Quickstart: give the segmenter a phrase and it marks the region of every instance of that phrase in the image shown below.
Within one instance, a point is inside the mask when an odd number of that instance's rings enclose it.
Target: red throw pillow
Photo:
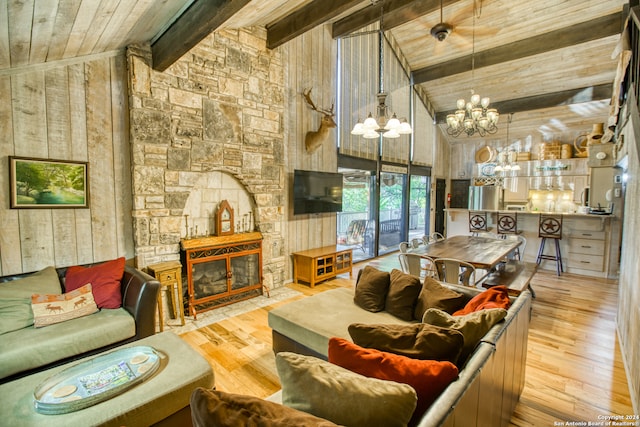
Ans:
[[[458,378],[458,369],[452,362],[429,360],[420,360],[372,349],[361,347],[345,339],[333,337],[329,339],[328,356],[329,362],[368,377],[408,384],[416,390],[418,401],[410,425],[416,425],[422,415],[451,382]]]
[[[454,316],[465,315],[482,309],[499,308],[508,309],[511,304],[508,293],[508,289],[504,286],[495,286],[473,297],[465,306],[465,307],[453,313]]]
[[[67,269],[65,277],[65,288],[67,292],[77,289],[91,282],[94,298],[96,303],[99,308],[113,309],[118,308],[122,305],[121,282],[124,272],[125,260],[124,256],[92,267],[72,266]]]

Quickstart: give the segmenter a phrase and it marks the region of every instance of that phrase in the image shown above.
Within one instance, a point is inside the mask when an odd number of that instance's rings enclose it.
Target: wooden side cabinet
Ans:
[[[147,266],[148,271],[160,282],[161,290],[168,290],[170,297],[169,301],[171,302],[174,319],[180,317],[181,325],[185,325],[184,313],[182,283],[182,278],[181,274],[182,266],[180,262],[176,261],[168,261]],[[161,292],[158,296],[158,305],[159,327],[162,333],[164,326],[164,313]]]
[[[310,287],[314,287],[316,283],[333,278],[339,274],[348,273],[352,278],[352,249],[339,249],[334,245],[320,248],[297,252],[292,253],[293,257],[294,281],[296,284],[300,281],[309,283]]]

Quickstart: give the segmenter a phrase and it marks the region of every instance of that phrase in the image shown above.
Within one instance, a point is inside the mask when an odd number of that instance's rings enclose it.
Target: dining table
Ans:
[[[471,264],[477,269],[489,271],[493,269],[522,243],[515,239],[499,239],[487,237],[466,235],[456,235],[445,239],[411,249],[410,252],[426,255],[432,258],[452,258],[467,262]]]

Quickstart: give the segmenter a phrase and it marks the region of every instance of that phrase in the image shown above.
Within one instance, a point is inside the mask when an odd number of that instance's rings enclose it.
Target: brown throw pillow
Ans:
[[[436,280],[432,278],[425,278],[424,283],[417,299],[413,315],[416,320],[421,321],[426,310],[430,308],[435,308],[446,312],[450,314],[464,306],[466,302],[465,295],[455,291],[441,284]]]
[[[454,329],[461,332],[464,338],[464,344],[462,352],[459,359],[459,366],[463,365],[474,350],[477,344],[494,325],[504,319],[507,314],[507,310],[500,308],[495,308],[477,311],[463,316],[453,316],[441,310],[435,309],[430,309],[425,312],[423,322],[437,326]]]
[[[385,303],[385,311],[403,320],[410,321],[414,319],[414,307],[422,286],[419,278],[405,273],[396,269],[392,269],[390,276],[390,284]]]
[[[396,325],[392,324],[369,324],[355,323],[348,326],[348,331],[354,343],[362,347],[375,349],[423,360],[429,359],[456,363],[464,345],[464,336],[457,330],[426,324]]]
[[[207,427],[211,426],[228,427],[261,426],[265,427],[288,426],[294,427],[303,426],[310,426],[325,427],[336,426],[336,424],[292,408],[255,397],[221,392],[200,387],[195,389],[191,396],[190,404],[193,426],[198,427]]]
[[[388,272],[381,271],[371,266],[365,266],[356,284],[354,300],[355,304],[364,309],[371,312],[379,312],[385,309],[385,302],[390,284],[390,276]]]

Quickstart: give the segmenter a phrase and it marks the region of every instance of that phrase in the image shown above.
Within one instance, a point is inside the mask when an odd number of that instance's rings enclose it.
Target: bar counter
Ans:
[[[527,242],[524,252],[523,261],[535,262],[541,239],[538,236],[539,214],[563,215],[563,233],[560,243],[561,251],[565,272],[604,278],[617,278],[619,262],[620,231],[620,222],[615,215],[606,215],[575,213],[564,213],[533,211],[490,210],[482,210],[487,213],[487,221],[490,233],[497,233],[497,212],[517,213],[517,233],[526,238]],[[448,237],[456,235],[469,235],[469,210],[451,208],[445,210],[447,214],[446,233]],[[542,260],[539,268],[554,271],[556,267],[555,262]],[[546,245],[545,253],[552,253],[554,245]]]

